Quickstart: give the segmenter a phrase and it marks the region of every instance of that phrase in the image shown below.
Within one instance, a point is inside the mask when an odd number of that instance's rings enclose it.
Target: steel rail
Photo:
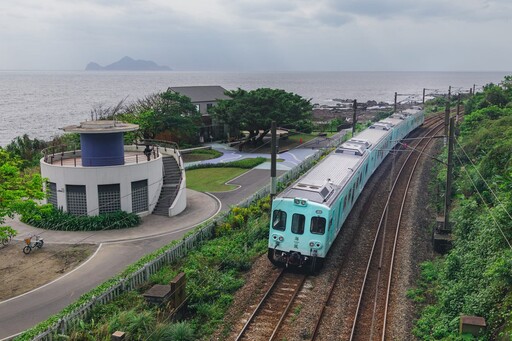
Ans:
[[[402,172],[406,166],[413,153],[411,153],[407,158],[404,163],[401,167],[394,182],[388,197],[377,229],[367,265],[363,281],[361,288],[353,323],[350,338],[353,341],[355,332],[362,300],[365,287],[368,276],[371,263],[376,247],[377,241],[385,220],[386,214],[388,210],[390,201]],[[443,125],[444,122],[440,121],[435,124],[433,128],[428,131],[425,135],[429,134]],[[373,315],[372,320],[375,319]],[[422,141],[422,139],[418,144]]]
[[[316,320],[311,339],[309,340],[314,340],[317,338],[320,327],[326,308],[332,297],[336,285],[340,276],[342,270],[342,266],[339,266],[333,281],[331,283],[328,294],[322,305],[322,306]],[[425,125],[428,127],[432,124],[438,124],[437,120],[441,120],[441,114],[427,117],[425,120],[424,127]],[[385,212],[387,206],[384,209]]]
[[[283,268],[260,301],[259,303],[250,316],[237,336],[236,341],[242,340],[248,331],[249,327],[254,322],[260,311],[269,298],[271,297],[273,292],[276,292],[279,287],[278,284],[280,280],[285,279],[286,269]],[[285,307],[272,331],[272,333],[269,338],[269,340],[274,340],[277,335],[280,328],[288,312],[298,293],[302,287],[307,276],[304,274],[300,279],[292,295],[288,298],[288,302]]]
[[[393,246],[389,272],[386,296],[386,300],[384,308],[384,318],[382,326],[382,335],[381,340],[384,341],[386,332],[387,317],[389,305],[389,300],[391,288],[392,275],[393,273],[396,250],[402,217],[408,192],[412,178],[415,173],[415,171],[420,159],[421,155],[417,157],[409,176],[405,190],[405,195],[403,196],[396,228]],[[422,153],[429,145],[433,138],[430,138],[425,144],[421,150]]]

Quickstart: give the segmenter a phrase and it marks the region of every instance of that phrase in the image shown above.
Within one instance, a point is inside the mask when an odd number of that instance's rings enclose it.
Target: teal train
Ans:
[[[341,145],[276,197],[273,201],[268,246],[268,257],[273,264],[280,266],[304,267],[314,271],[320,268],[343,224],[368,180],[389,152],[396,144],[424,122],[424,110],[418,106],[395,114],[372,125]]]

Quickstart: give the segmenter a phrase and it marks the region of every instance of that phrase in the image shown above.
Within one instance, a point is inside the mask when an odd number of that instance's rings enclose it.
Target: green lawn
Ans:
[[[204,168],[189,170],[186,171],[186,176],[187,188],[203,192],[221,192],[235,189],[238,186],[230,185],[225,185],[226,182],[248,171],[247,169],[228,167],[225,168]]]
[[[192,162],[206,160],[215,158],[219,157],[223,155],[224,154],[216,150],[210,149],[201,149],[188,153],[182,153],[182,158],[184,162]]]

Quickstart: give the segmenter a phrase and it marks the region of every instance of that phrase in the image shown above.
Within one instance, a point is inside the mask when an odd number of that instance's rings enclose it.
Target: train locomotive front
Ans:
[[[306,198],[280,198],[273,201],[271,224],[272,229],[270,234],[268,256],[270,261],[274,264],[280,266],[309,267],[313,270],[321,266],[328,250],[327,231],[329,219],[329,208],[325,206],[311,201]]]

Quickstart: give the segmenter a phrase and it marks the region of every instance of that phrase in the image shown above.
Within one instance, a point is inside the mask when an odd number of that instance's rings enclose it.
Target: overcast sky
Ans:
[[[152,60],[161,65],[166,65],[176,70],[248,71],[506,71],[512,71],[512,0],[230,0],[0,0],[0,70],[83,70],[88,62],[94,61],[104,66],[127,56],[137,59]]]

